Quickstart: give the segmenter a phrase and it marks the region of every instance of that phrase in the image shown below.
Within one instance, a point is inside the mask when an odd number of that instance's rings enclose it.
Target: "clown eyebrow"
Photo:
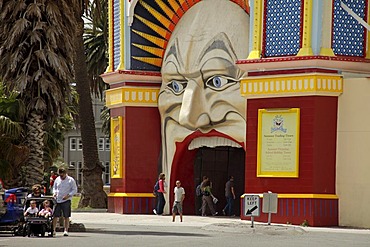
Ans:
[[[229,55],[232,60],[236,60],[238,58],[237,57],[231,45],[231,43],[225,33],[218,33],[209,43],[209,45],[207,45],[205,50],[202,51],[200,55],[198,60],[198,64],[201,61],[206,54],[214,50],[219,49],[224,51]]]
[[[164,61],[165,59],[166,61],[169,56],[173,55],[176,60],[177,63],[183,65],[180,53],[179,54],[178,43],[178,39],[176,39],[174,43],[169,49],[169,50],[165,58],[164,57]]]
[[[169,51],[164,60],[167,60],[168,57],[172,55],[176,58],[177,58],[177,52],[176,45],[174,44],[170,47]]]

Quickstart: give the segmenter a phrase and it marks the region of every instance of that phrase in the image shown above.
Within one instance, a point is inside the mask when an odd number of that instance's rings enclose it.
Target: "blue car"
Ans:
[[[16,234],[19,226],[19,223],[23,221],[23,214],[25,199],[28,193],[28,189],[21,187],[19,188],[15,188],[4,191],[6,192],[2,195],[2,200],[0,200],[4,202],[4,205],[0,205],[0,207],[5,207],[5,210],[0,211],[0,231],[8,231],[12,232]]]

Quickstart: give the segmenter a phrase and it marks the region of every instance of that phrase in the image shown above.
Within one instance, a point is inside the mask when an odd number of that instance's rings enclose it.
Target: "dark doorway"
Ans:
[[[215,208],[221,215],[223,207],[226,205],[225,192],[225,184],[228,180],[229,175],[233,175],[235,184],[236,198],[234,206],[235,215],[240,215],[240,196],[244,193],[245,177],[245,152],[242,148],[224,147],[218,147],[214,148],[202,147],[197,152],[194,163],[194,179],[195,185],[200,184],[203,176],[209,177],[212,183],[212,189],[213,193],[219,200]],[[201,198],[197,198],[195,201],[195,210],[196,214],[200,214],[199,209],[201,206]]]

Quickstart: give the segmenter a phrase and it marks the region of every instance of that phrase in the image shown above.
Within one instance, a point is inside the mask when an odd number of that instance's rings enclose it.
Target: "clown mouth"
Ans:
[[[212,148],[220,146],[226,146],[239,148],[243,147],[241,145],[229,139],[223,137],[213,136],[211,137],[199,137],[192,140],[188,147],[188,150],[193,150],[202,147],[208,147]]]

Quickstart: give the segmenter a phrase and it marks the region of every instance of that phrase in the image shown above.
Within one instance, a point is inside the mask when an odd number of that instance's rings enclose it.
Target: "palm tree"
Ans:
[[[83,148],[83,158],[84,162],[82,171],[83,183],[81,194],[81,198],[79,203],[79,207],[85,207],[89,206],[95,208],[106,208],[107,202],[107,196],[103,189],[102,172],[103,167],[99,161],[97,146],[97,142],[91,95],[90,86],[92,83],[92,78],[88,73],[86,61],[86,56],[84,50],[84,42],[83,38],[84,30],[84,24],[83,15],[87,10],[87,6],[94,6],[98,11],[102,3],[106,2],[102,0],[88,1],[90,0],[79,0],[78,4],[74,6],[74,16],[77,26],[77,30],[75,34],[74,43],[75,54],[74,59],[74,68],[75,72],[76,88],[79,95],[79,109],[80,119],[84,119],[80,123],[81,136]]]
[[[90,87],[93,94],[101,99],[105,99],[104,91],[108,89],[107,85],[100,76],[105,72],[108,65],[108,23],[107,8],[101,8],[99,12],[98,12],[96,7],[90,6],[89,10],[85,16],[85,25],[84,38],[85,52],[87,56],[87,66],[88,72],[92,77],[92,84]],[[105,106],[101,112],[100,118],[102,121],[102,131],[105,135],[110,136],[110,109]]]
[[[4,84],[0,82],[0,172],[1,176],[0,177],[8,187],[18,186],[21,182],[21,178],[19,175],[20,169],[20,165],[27,159],[29,151],[22,141],[24,141],[23,120],[25,112],[25,107],[22,101],[17,98],[18,94],[16,93],[12,93],[6,96]]]
[[[85,49],[86,59],[88,73],[92,78],[90,87],[93,94],[101,99],[104,99],[104,91],[108,88],[106,83],[102,80],[103,79],[99,76],[105,72],[108,64],[108,23],[107,8],[105,7],[98,8],[94,5],[90,5],[87,12],[84,16],[85,21],[84,34],[83,36]],[[101,5],[105,4],[102,1]]]
[[[18,91],[22,100],[27,104],[25,117],[26,125],[26,145],[30,151],[28,159],[24,167],[25,175],[25,185],[29,186],[35,183],[40,183],[43,178],[44,164],[43,159],[45,124],[62,115],[66,104],[65,100],[69,94],[72,76],[73,38],[76,31],[72,6],[76,5],[76,0],[61,0],[57,1],[49,0],[1,0],[0,5],[0,75],[10,91]]]

